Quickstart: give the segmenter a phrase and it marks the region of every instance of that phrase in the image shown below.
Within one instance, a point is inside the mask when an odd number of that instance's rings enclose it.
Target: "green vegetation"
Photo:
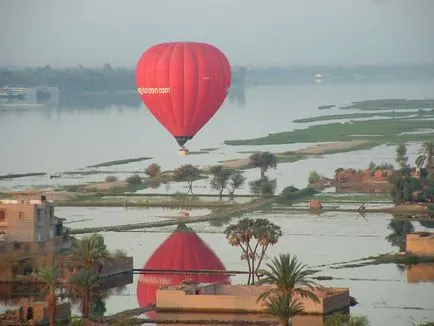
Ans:
[[[248,268],[250,273],[248,279],[248,284],[255,284],[255,280],[267,250],[270,245],[274,245],[282,235],[281,228],[277,225],[268,221],[267,219],[255,219],[243,218],[235,224],[232,224],[226,228],[224,232],[228,241],[231,246],[235,246],[240,248],[242,252],[242,259],[247,261]]]
[[[370,324],[366,316],[351,316],[347,314],[339,313],[335,313],[331,315],[330,315],[325,318],[325,321],[324,326],[369,326]]]
[[[241,173],[234,170],[223,167],[223,165],[217,165],[210,168],[211,177],[210,184],[211,188],[218,191],[220,200],[221,200],[223,195],[223,191],[230,185],[231,186],[230,191],[230,195],[233,195],[236,189],[240,188],[244,183],[246,179]]]
[[[416,113],[412,112],[373,112],[371,113],[358,113],[344,114],[326,115],[307,118],[297,119],[292,122],[297,123],[307,123],[325,121],[334,120],[351,119],[366,118],[383,117],[387,117],[400,118],[413,116]],[[430,117],[434,116],[434,110],[429,111],[425,111],[421,112],[424,117]]]
[[[389,264],[412,265],[426,263],[434,263],[434,256],[421,256],[408,254],[404,255],[396,254],[381,254],[379,255],[355,260],[351,262],[340,263],[339,266],[333,266],[329,268],[335,269],[356,268],[370,265]]]
[[[200,149],[200,151],[210,152],[213,151],[220,149],[218,148],[202,148],[204,149]]]
[[[118,181],[118,178],[115,176],[108,176],[105,178],[105,182],[110,183],[110,182],[114,182]]]
[[[129,163],[142,161],[152,159],[151,157],[138,157],[140,158],[135,158],[118,160],[105,162],[94,165],[87,166],[87,168],[104,167],[116,165],[120,165]]]
[[[260,176],[261,180],[264,179],[265,175],[269,168],[276,168],[277,164],[277,159],[276,155],[270,152],[256,152],[249,157],[250,165],[255,168],[259,168],[260,170],[261,175]]]
[[[430,141],[432,142],[424,142],[419,150],[419,155],[416,159],[415,163],[418,168],[425,168],[425,169],[428,173],[428,177],[433,179],[434,181],[434,142]]]
[[[308,187],[301,189],[299,189],[293,186],[289,186],[284,188],[279,196],[278,195],[277,202],[283,203],[286,202],[291,202],[295,200],[300,200],[300,199],[305,197],[309,197],[315,194],[316,192],[314,189],[308,186]]]
[[[181,182],[187,182],[188,186],[188,189],[187,194],[189,193],[193,194],[193,182],[196,180],[200,179],[200,169],[190,164],[186,164],[174,170],[174,175],[173,179],[176,181]]]
[[[391,202],[392,200],[389,194],[383,193],[377,193],[373,194],[369,193],[351,193],[347,195],[343,196],[338,196],[334,193],[319,193],[312,198],[318,199],[324,203],[350,203],[373,202]]]
[[[160,165],[156,163],[149,164],[145,171],[145,174],[152,178],[153,178],[160,175],[161,173],[161,169]]]
[[[434,99],[410,99],[412,100],[404,99],[378,99],[376,100],[369,100],[354,102],[350,105],[344,107],[341,109],[353,109],[364,110],[402,110],[421,109],[434,108]]]
[[[321,142],[333,142],[355,140],[365,140],[369,137],[369,141],[376,142],[379,144],[387,142],[394,143],[402,143],[412,141],[422,141],[434,139],[434,132],[419,134],[400,134],[404,132],[413,132],[422,129],[432,129],[434,123],[429,120],[399,119],[386,119],[382,120],[357,121],[352,123],[335,123],[311,126],[305,129],[297,129],[293,131],[271,134],[267,136],[253,139],[225,141],[225,144],[237,146],[244,145],[260,145],[283,144],[298,143]]]
[[[55,326],[56,306],[56,288],[60,274],[58,269],[53,266],[47,266],[45,267],[40,267],[30,276],[30,280],[34,282],[42,283],[42,292],[46,293],[47,308],[49,319],[49,326]]]
[[[75,68],[55,69],[48,65],[44,67],[28,68],[22,70],[18,69],[5,69],[0,71],[0,85],[6,85],[13,86],[20,85],[23,87],[35,87],[41,85],[48,85],[52,86],[56,85],[61,90],[71,92],[81,92],[85,91],[90,92],[102,91],[107,92],[119,90],[132,90],[136,89],[134,81],[134,70],[123,68],[112,68],[110,64],[106,63],[102,68],[89,68],[79,65]]]
[[[210,152],[201,150],[199,151],[191,151],[190,150],[189,155],[195,155],[210,154],[208,153]]]
[[[308,177],[308,183],[311,184],[319,182],[321,180],[322,176],[315,171],[311,171]]]
[[[269,196],[273,196],[275,192],[277,184],[275,179],[270,180],[267,176],[263,177],[263,178],[249,182],[249,185],[251,193],[256,195]]]
[[[396,162],[400,167],[401,169],[405,169],[409,167],[408,165],[408,161],[407,150],[405,146],[405,144],[401,144],[397,147],[396,152]]]
[[[304,309],[301,303],[298,299],[294,299],[294,295],[298,294],[302,298],[306,298],[319,304],[319,299],[315,292],[316,283],[309,277],[315,272],[299,262],[296,256],[291,257],[289,254],[280,254],[278,258],[274,257],[271,262],[267,264],[268,269],[262,269],[257,272],[264,277],[257,281],[257,285],[272,284],[273,288],[264,292],[257,298],[257,302],[264,300],[268,313],[276,317],[279,321],[281,326],[287,326],[290,318],[298,314],[302,313]]]
[[[25,173],[23,174],[14,174],[0,175],[0,180],[7,179],[11,179],[27,177],[36,176],[43,176],[47,174],[45,173]]]

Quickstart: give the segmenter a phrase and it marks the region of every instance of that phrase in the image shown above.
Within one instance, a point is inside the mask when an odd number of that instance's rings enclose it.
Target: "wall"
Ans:
[[[71,237],[60,237],[55,239],[44,242],[33,242],[11,243],[6,243],[0,244],[0,281],[9,281],[13,278],[12,267],[14,267],[17,273],[23,273],[25,268],[40,265],[44,265],[56,263],[60,263],[59,259],[62,257],[57,252],[71,247]]]
[[[0,211],[5,211],[7,216],[6,218],[6,222],[0,222],[0,231],[5,231],[6,233],[5,241],[11,242],[12,241],[26,242],[37,241],[45,241],[54,237],[56,237],[56,226],[59,220],[55,217],[54,210],[54,205],[51,203],[46,201],[39,204],[37,203],[12,203],[8,204],[0,203]]]
[[[426,255],[434,255],[434,233],[430,233],[426,236],[420,236],[424,233],[419,232],[406,235],[406,251],[413,254]]]
[[[33,320],[41,323],[48,324],[48,320],[47,305],[45,302],[33,302],[28,304],[22,305],[17,311],[17,320],[25,321],[29,320],[28,311],[29,313],[29,308],[33,310]],[[58,303],[56,307],[56,320],[69,320],[71,317],[71,304],[68,302],[64,302],[62,303]]]
[[[2,230],[6,233],[5,240],[6,242],[13,241],[35,241],[35,228],[34,221],[35,209],[36,205],[30,204],[0,204],[0,210],[6,211],[6,223],[0,223],[0,230]]]
[[[216,294],[192,295],[186,295],[184,291],[173,289],[163,289],[157,290],[156,296],[157,296],[156,304],[159,311],[181,310],[194,311],[202,310],[207,311],[247,312],[263,312],[265,308],[262,303],[255,303],[259,293],[263,291],[262,287],[250,286],[232,286],[239,294],[218,294],[223,292],[217,289]],[[298,298],[304,306],[304,312],[310,314],[323,314],[342,309],[348,307],[350,302],[349,289],[332,289],[332,293],[322,294],[318,292],[320,303],[316,303],[310,300]],[[231,288],[225,285],[226,293]]]

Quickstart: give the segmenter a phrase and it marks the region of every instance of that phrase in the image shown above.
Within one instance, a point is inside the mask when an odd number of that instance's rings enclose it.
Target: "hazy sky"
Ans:
[[[249,65],[333,64],[418,63],[434,62],[434,0],[226,0],[0,0],[0,65],[29,66],[50,64],[54,66],[74,66],[81,64],[88,66],[102,66],[106,61],[115,66],[134,66],[144,50],[156,43],[167,41],[202,41],[212,43],[225,52],[232,64]]]

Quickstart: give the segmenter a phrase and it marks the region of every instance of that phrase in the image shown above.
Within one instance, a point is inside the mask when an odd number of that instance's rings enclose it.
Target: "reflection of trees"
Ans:
[[[94,287],[91,291],[89,309],[89,318],[93,319],[104,316],[106,312],[106,305],[105,303],[108,298],[113,295],[119,295],[126,291],[126,286],[122,285],[114,288],[106,289],[102,289],[98,286]],[[75,295],[71,295],[71,301],[78,309],[82,310],[82,301],[80,296]]]
[[[222,226],[230,223],[232,219],[232,217],[225,217],[218,219],[209,221],[209,225],[213,227],[222,227]],[[222,208],[218,208],[216,209],[212,209],[211,212],[213,215],[222,211],[224,210]]]
[[[111,92],[104,92],[96,94],[74,93],[64,93],[60,94],[59,99],[59,107],[61,111],[66,110],[82,109],[86,110],[103,109],[111,106],[120,107],[118,108],[127,107],[133,107],[140,108],[141,104],[141,100],[136,92],[115,93]]]
[[[275,191],[276,187],[276,179],[270,180],[269,180],[267,176],[266,176],[261,179],[256,180],[249,182],[249,185],[251,193],[257,195],[273,195]]]
[[[232,86],[229,91],[228,96],[229,101],[238,105],[243,108],[246,104],[246,99],[244,86],[240,85],[236,85],[238,86]]]
[[[391,245],[395,247],[399,247],[399,251],[404,251],[406,246],[406,235],[410,233],[414,232],[414,227],[411,221],[397,220],[394,219],[389,222],[388,229],[391,229],[393,232],[386,237],[386,240],[391,243]]]
[[[434,227],[434,221],[421,221],[419,222],[423,227],[433,229]]]

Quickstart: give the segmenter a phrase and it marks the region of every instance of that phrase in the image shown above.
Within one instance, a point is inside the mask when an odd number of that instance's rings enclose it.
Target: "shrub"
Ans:
[[[108,176],[105,178],[105,182],[109,183],[111,182],[115,182],[119,179],[115,176]]]
[[[311,171],[313,172],[310,172],[308,179],[308,183],[311,184],[315,183],[320,181],[321,177],[316,171]]]
[[[161,167],[157,163],[153,163],[149,165],[148,166],[145,171],[145,174],[149,176],[150,177],[154,177],[161,174]]]
[[[140,176],[137,174],[135,174],[131,176],[126,179],[126,182],[130,185],[138,185],[142,184],[142,180]]]

